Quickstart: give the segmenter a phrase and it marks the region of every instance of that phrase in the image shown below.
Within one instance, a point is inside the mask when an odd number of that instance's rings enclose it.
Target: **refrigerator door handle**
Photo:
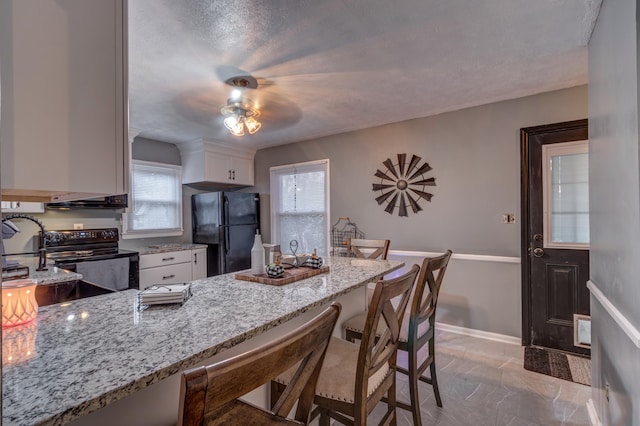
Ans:
[[[225,241],[224,247],[225,255],[227,255],[229,253],[230,247],[229,229],[225,228],[223,232],[224,232],[224,243]]]
[[[229,225],[229,200],[225,193],[223,196],[223,222],[224,225]]]

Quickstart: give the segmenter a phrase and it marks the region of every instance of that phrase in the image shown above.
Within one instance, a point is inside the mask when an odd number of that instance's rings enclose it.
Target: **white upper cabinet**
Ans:
[[[126,95],[126,0],[7,0],[0,2],[0,54],[2,101],[0,137],[2,143],[1,162],[2,200],[49,202],[127,192],[128,155]]]
[[[255,151],[240,147],[223,145],[223,144],[200,140],[178,145],[181,152],[183,171],[183,183],[198,187],[216,186],[220,187],[249,186],[254,186],[254,161]]]

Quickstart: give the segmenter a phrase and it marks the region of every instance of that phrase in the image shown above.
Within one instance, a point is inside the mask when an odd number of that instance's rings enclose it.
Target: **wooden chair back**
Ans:
[[[387,260],[388,250],[389,250],[390,240],[352,239],[349,240],[348,251],[349,255],[352,255],[358,258],[376,259],[383,260]],[[369,250],[374,250],[370,253],[368,253]]]
[[[297,401],[295,420],[304,424],[308,424],[317,381],[330,338],[341,309],[340,303],[334,303],[316,317],[282,337],[245,353],[211,365],[198,367],[185,371],[182,376],[178,426],[210,425],[284,423]],[[243,402],[237,399],[293,366],[299,364],[293,379],[270,411],[264,410]]]
[[[363,419],[367,417],[369,403],[375,403],[381,400],[384,395],[395,383],[395,375],[396,356],[399,340],[401,323],[405,313],[413,286],[420,269],[419,265],[413,265],[410,271],[397,278],[386,280],[381,280],[377,282],[369,307],[360,346],[356,376],[355,408],[361,412],[359,418]],[[384,363],[388,364],[390,369],[394,374],[387,375],[382,385],[378,387],[373,395],[367,396],[369,386],[367,381],[382,367]],[[385,330],[381,335],[375,336],[381,321],[384,321]]]
[[[452,250],[447,250],[444,254],[436,257],[426,258],[423,261],[420,274],[417,281],[410,311],[410,320],[408,332],[408,342],[412,341],[418,343],[417,347],[423,346],[424,342],[420,342],[420,338],[425,338],[425,336],[417,336],[418,328],[424,321],[430,321],[431,326],[430,329],[433,330],[435,319],[436,309],[438,297],[442,282],[450,259],[452,254]]]

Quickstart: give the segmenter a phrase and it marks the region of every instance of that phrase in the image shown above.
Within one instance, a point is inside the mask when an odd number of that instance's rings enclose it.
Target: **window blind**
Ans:
[[[281,244],[281,249],[284,254],[290,253],[290,242],[295,239],[298,243],[297,254],[312,253],[315,248],[319,256],[327,256],[329,249],[329,220],[328,216],[329,206],[329,159],[316,162],[302,163],[276,167],[271,168],[271,224],[272,244]]]
[[[127,217],[127,233],[151,233],[182,232],[181,183],[181,167],[177,166],[137,161],[132,162],[131,204]]]

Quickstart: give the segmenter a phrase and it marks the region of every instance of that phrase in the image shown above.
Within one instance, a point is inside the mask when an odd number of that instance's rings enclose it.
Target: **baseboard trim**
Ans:
[[[452,259],[457,260],[463,260],[489,262],[502,263],[521,264],[521,257],[498,256],[488,255],[466,254],[462,253],[452,253]],[[442,255],[442,252],[409,251],[403,250],[389,250],[389,254],[391,255],[403,257],[432,257]]]
[[[594,426],[602,426],[602,424],[596,411],[594,402],[592,398],[590,398],[587,403],[586,406],[588,413],[591,425]]]
[[[635,345],[636,347],[640,348],[640,332],[608,298],[604,294],[592,280],[587,280],[587,287],[593,295],[605,309],[618,325],[627,335]]]
[[[436,323],[436,328],[442,331],[459,334],[480,338],[488,340],[521,346],[522,342],[520,338],[513,336],[505,335],[481,330],[473,329],[437,322]]]

